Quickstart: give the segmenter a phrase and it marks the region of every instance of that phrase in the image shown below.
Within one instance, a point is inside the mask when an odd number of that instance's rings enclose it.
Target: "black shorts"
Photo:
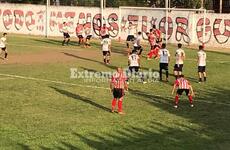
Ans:
[[[168,70],[168,63],[160,63],[159,68],[160,66],[160,69]]]
[[[183,66],[183,64],[175,64],[174,67],[174,71],[178,71],[182,72]]]
[[[83,36],[82,35],[78,35],[79,40],[80,39],[83,39]]]
[[[134,41],[135,38],[134,35],[128,35],[126,41]]]
[[[131,73],[136,72],[138,72],[140,67],[138,66],[130,66],[129,69]]]
[[[88,40],[90,40],[92,36],[93,35],[89,35],[85,38]]]
[[[103,51],[103,56],[110,56],[110,51]]]
[[[0,49],[4,51],[6,50],[6,47],[4,47],[2,48]]]
[[[206,68],[205,66],[198,66],[198,72],[202,72],[201,73],[205,72]]]
[[[182,95],[183,92],[185,92],[188,97],[189,91],[189,89],[178,89],[177,92],[178,95]]]
[[[109,38],[109,35],[107,34],[103,36],[102,37],[101,35],[102,39]]]
[[[67,33],[63,33],[64,38],[70,38],[70,35]]]
[[[114,88],[113,90],[113,94],[114,98],[119,99],[124,96],[124,90],[122,89]]]

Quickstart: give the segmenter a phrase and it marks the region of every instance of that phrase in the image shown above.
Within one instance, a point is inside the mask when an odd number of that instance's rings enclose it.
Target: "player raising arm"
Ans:
[[[5,53],[4,59],[7,59],[8,52],[6,46],[7,37],[7,33],[3,33],[3,35],[0,40],[0,46],[1,50],[0,55],[2,52],[3,50]]]
[[[179,75],[178,79],[175,82],[173,87],[172,94],[172,96],[177,88],[177,90],[175,98],[175,103],[174,107],[177,108],[178,108],[179,99],[179,95],[180,97],[184,91],[188,97],[190,104],[191,107],[194,107],[193,103],[193,99],[194,93],[193,89],[190,83],[187,79],[184,78],[184,75]]]
[[[103,59],[105,64],[109,64],[110,63],[111,49],[111,39],[109,38],[105,38],[103,39],[102,39],[101,43],[103,55]]]
[[[198,57],[197,61],[198,63],[198,69],[199,83],[203,82],[202,81],[202,77],[203,79],[203,81],[206,82],[206,54],[204,50],[203,46],[199,46]]]
[[[118,100],[118,113],[120,114],[124,114],[124,112],[122,110],[122,106],[123,100],[125,93],[124,89],[125,90],[128,90],[128,86],[126,82],[127,79],[122,69],[123,68],[117,68],[117,70],[115,74],[113,74],[110,84],[110,88],[112,93],[113,93],[113,97],[114,97],[112,101],[112,107],[111,112],[113,113],[115,110],[116,104]]]

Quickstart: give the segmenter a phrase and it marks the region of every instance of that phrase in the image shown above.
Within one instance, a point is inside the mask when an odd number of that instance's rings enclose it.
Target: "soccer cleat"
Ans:
[[[178,106],[179,105],[174,105],[174,109],[175,107],[177,110]]]
[[[111,109],[111,113],[114,113],[116,111],[112,110]]]
[[[146,84],[148,82],[144,81],[143,80],[143,84]]]
[[[118,112],[118,114],[122,115],[126,115],[125,114],[124,112]]]
[[[195,106],[193,104],[189,104],[191,105],[189,106],[193,108]]]

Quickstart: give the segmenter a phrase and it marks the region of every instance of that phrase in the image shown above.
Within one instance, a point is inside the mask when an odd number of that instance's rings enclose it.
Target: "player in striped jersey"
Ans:
[[[174,107],[177,108],[178,108],[179,98],[180,94],[181,96],[184,91],[188,97],[190,104],[191,107],[194,107],[193,102],[193,98],[194,94],[193,89],[190,83],[187,79],[184,78],[184,75],[179,75],[179,77],[175,82],[173,87],[172,94],[173,95],[175,90],[177,89],[176,95],[175,98],[175,103]]]
[[[0,55],[2,52],[3,50],[5,53],[4,59],[7,59],[8,52],[6,46],[7,37],[7,33],[3,33],[3,35],[0,40],[0,46],[1,50]]]
[[[62,28],[64,39],[62,43],[62,47],[63,46],[65,45],[65,42],[68,46],[70,40],[70,36],[68,32],[68,26],[66,22],[63,22],[63,30]],[[67,40],[67,41],[66,42],[66,40]]]
[[[125,94],[124,90],[128,90],[128,86],[126,82],[127,78],[122,68],[117,68],[117,71],[113,75],[110,83],[110,87],[111,91],[113,94],[112,107],[111,112],[113,113],[115,110],[116,104],[118,100],[118,113],[120,114],[124,114],[123,110],[122,112],[122,107],[123,99]]]
[[[203,46],[199,46],[198,57],[197,62],[198,60],[198,69],[199,83],[203,82],[202,81],[202,77],[203,77],[203,81],[206,82],[206,70],[205,72],[206,66],[206,54],[204,50]]]

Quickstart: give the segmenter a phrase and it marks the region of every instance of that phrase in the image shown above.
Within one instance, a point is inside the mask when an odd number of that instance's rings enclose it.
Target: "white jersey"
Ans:
[[[183,49],[177,49],[175,54],[176,60],[176,64],[183,64],[183,58],[185,57],[185,53]]]
[[[129,59],[130,65],[128,66],[133,67],[138,67],[139,66],[138,59],[139,61],[139,56],[136,54],[131,54],[128,59]]]
[[[128,29],[128,35],[135,35],[136,31],[136,27],[133,25],[131,26],[129,26]]]
[[[2,37],[0,40],[0,48],[2,48],[6,47],[6,37]]]
[[[202,50],[201,49],[198,53],[198,66],[206,66],[206,53]]]
[[[134,46],[140,46],[141,44],[141,39],[142,39],[141,35],[138,35],[134,41]]]
[[[170,55],[169,51],[166,49],[160,49],[158,53],[160,57],[160,63],[169,63],[169,59]]]
[[[111,44],[111,39],[107,38],[106,38],[102,40],[101,43],[102,47],[102,51],[109,51],[109,47]]]

